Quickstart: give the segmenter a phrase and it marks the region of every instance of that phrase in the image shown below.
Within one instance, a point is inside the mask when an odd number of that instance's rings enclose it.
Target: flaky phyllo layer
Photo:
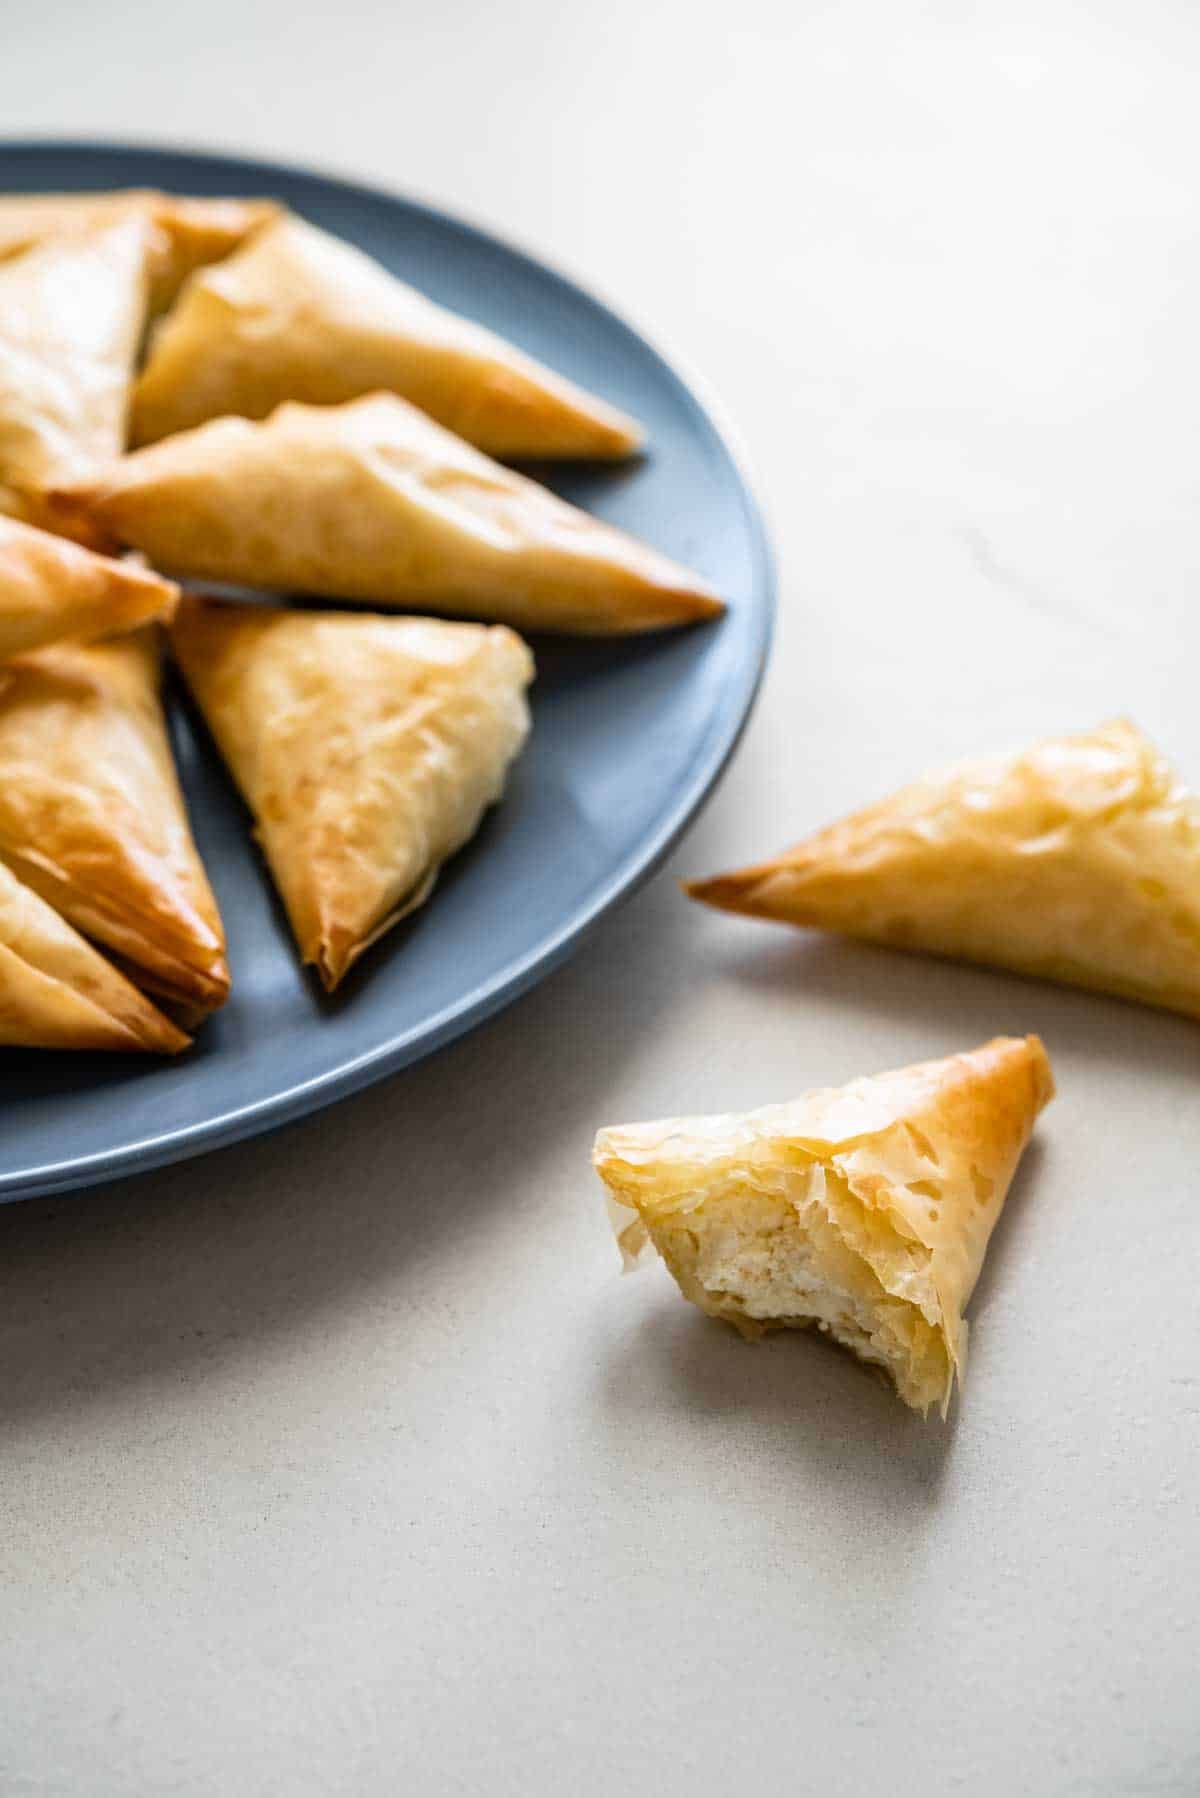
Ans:
[[[315,965],[329,991],[377,938],[428,898],[442,865],[472,838],[489,806],[500,799],[509,767],[526,739],[530,723],[525,691],[533,675],[533,658],[524,642],[508,629],[429,619],[214,603],[189,594],[180,609],[172,639],[176,658],[249,806],[305,961]]]
[[[711,1315],[725,1318],[751,1337],[769,1328],[818,1326],[865,1360],[886,1368],[906,1402],[922,1409],[949,1396],[953,1371],[961,1366],[966,1339],[965,1324],[948,1330],[929,1272],[929,1256],[897,1230],[891,1220],[864,1207],[838,1173],[817,1161],[793,1167],[756,1167],[750,1176],[731,1172],[684,1199],[678,1210],[661,1213],[649,1228],[655,1245],[688,1297]]]
[[[1120,720],[1090,732],[1040,743],[1019,754],[972,762],[935,774],[819,832],[775,859],[690,885],[689,894],[720,909],[1007,968],[1200,1016],[1200,803],[1136,726]]]
[[[1035,1038],[998,1041],[970,1054],[882,1076],[745,1115],[681,1120],[600,1132],[595,1162],[612,1195],[622,1250],[633,1261],[652,1243],[688,1299],[752,1337],[774,1328],[819,1327],[863,1359],[886,1370],[905,1402],[923,1411],[936,1402],[944,1412],[965,1360],[967,1328],[963,1314],[1024,1142],[1053,1085],[1043,1048]]]

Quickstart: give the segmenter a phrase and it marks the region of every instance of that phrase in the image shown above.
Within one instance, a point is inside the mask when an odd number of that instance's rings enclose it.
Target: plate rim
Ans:
[[[777,614],[777,562],[740,437],[724,417],[706,382],[623,310],[554,263],[480,221],[378,182],[247,152],[163,142],[47,136],[0,137],[0,158],[101,155],[137,159],[173,158],[222,168],[240,179],[244,171],[250,193],[257,177],[310,182],[386,205],[397,205],[520,261],[601,312],[641,343],[671,380],[682,388],[725,452],[747,524],[756,619],[753,648],[724,693],[710,743],[657,826],[613,870],[587,904],[576,908],[553,935],[430,1018],[329,1070],[252,1103],[130,1143],[45,1165],[33,1173],[23,1170],[0,1171],[0,1205],[92,1186],[153,1170],[255,1137],[308,1117],[436,1053],[517,1000],[575,953],[604,916],[630,897],[654,875],[717,788],[750,721],[769,659]]]

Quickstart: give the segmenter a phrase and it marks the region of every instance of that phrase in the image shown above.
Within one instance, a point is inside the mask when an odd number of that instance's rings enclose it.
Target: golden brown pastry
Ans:
[[[132,214],[145,218],[151,227],[149,251],[150,303],[153,313],[168,306],[187,277],[198,267],[218,260],[234,251],[252,232],[279,215],[280,208],[270,201],[221,198],[192,198],[150,190],[126,190],[113,192],[0,195],[0,259],[44,237],[70,230],[108,224]]]
[[[534,482],[500,466],[392,395],[377,395],[338,407],[281,406],[265,423],[220,419],[123,458],[102,482],[73,494],[101,530],[145,552],[164,570],[226,582],[473,615],[528,628],[592,633],[639,632],[719,613],[721,602],[706,584],[657,552],[567,504]]]
[[[674,1119],[599,1132],[593,1163],[618,1204],[614,1221],[628,1261],[652,1243],[691,1302],[752,1338],[774,1328],[816,1327],[890,1375],[902,1400],[923,1412],[936,1402],[945,1416],[956,1374],[962,1378],[968,1333],[963,1316],[1023,1148],[1055,1085],[1042,1043],[1034,1038],[998,1038],[972,1052],[806,1094],[796,1101],[738,1115]]]
[[[1003,967],[1200,1016],[1200,804],[1136,727],[1120,720],[1085,734],[1049,740],[1021,754],[965,764],[919,782],[883,802],[837,823],[772,861],[688,885],[690,896],[729,911],[842,933],[863,939]]]
[[[397,392],[443,425],[495,457],[626,457],[641,445],[642,434],[635,422],[541,365],[490,332],[434,304],[359,250],[290,215],[272,224],[226,260],[193,276],[170,315],[159,328],[133,398],[132,439],[144,444],[226,414],[263,419],[283,401],[334,405],[378,391]]]
[[[167,621],[174,613],[179,588],[149,570],[95,554],[63,538],[0,515],[0,662],[64,639],[84,640],[128,630],[155,620]]]
[[[138,1051],[177,1053],[190,1041],[63,919],[0,862],[0,1044],[29,1048]]]
[[[59,509],[45,499],[49,488],[95,479],[124,448],[128,391],[146,311],[147,225],[141,217],[129,213],[100,228],[44,239],[0,262],[0,511],[60,528]]]
[[[160,705],[157,643],[151,631],[88,646],[70,645],[45,650],[0,666],[0,858],[78,929],[114,953],[140,984],[197,1014],[222,1005],[230,988],[221,918],[190,832]]]
[[[371,943],[428,898],[441,865],[474,835],[485,811],[501,794],[509,765],[523,745],[529,722],[524,690],[533,673],[532,657],[522,640],[505,628],[355,614],[328,614],[216,603],[185,596],[172,633],[174,652],[248,806],[306,964],[313,963],[330,991]]]

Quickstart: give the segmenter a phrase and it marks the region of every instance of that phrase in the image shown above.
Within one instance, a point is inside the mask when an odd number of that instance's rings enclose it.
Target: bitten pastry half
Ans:
[[[124,449],[127,405],[133,367],[146,316],[149,228],[143,216],[129,212],[105,224],[39,240],[0,262],[0,512],[76,535],[76,508],[51,499],[50,489],[96,478]]]
[[[690,896],[724,910],[1010,969],[1200,1016],[1200,804],[1139,729],[1118,720],[1086,733],[1049,740],[1018,754],[971,762],[932,776],[830,827],[772,860],[685,886]]]
[[[77,928],[112,953],[140,984],[197,1017],[224,1004],[230,986],[221,916],[193,839],[170,748],[159,692],[159,652],[156,632],[149,630],[88,645],[60,645],[0,665],[0,858]]]
[[[226,414],[261,419],[286,400],[331,406],[377,391],[393,391],[487,453],[500,457],[623,458],[639,448],[643,435],[635,422],[478,325],[436,305],[359,250],[295,217],[286,216],[267,226],[226,259],[195,274],[156,333],[133,397],[132,441],[144,444]]]
[[[189,1039],[50,907],[0,862],[0,1045],[25,1048],[123,1051],[174,1054],[189,1046]]]
[[[704,581],[637,540],[573,507],[533,481],[500,466],[393,394],[379,394],[340,406],[281,405],[264,423],[220,419],[127,456],[99,480],[71,493],[100,531],[147,554],[156,565],[173,574],[266,589],[302,592],[481,618],[532,629],[598,634],[638,632],[685,623],[722,612],[723,603]]]
[[[176,658],[249,808],[303,958],[331,991],[371,944],[428,899],[442,865],[474,835],[487,808],[499,800],[510,767],[530,728],[525,690],[533,674],[533,660],[524,642],[507,628],[347,613],[328,614],[213,602],[185,595],[171,637]]]
[[[83,640],[128,631],[146,623],[170,620],[177,602],[179,587],[149,570],[96,554],[64,538],[0,515],[0,662],[62,640]]]
[[[151,310],[156,313],[169,305],[188,276],[196,269],[230,254],[252,233],[281,214],[278,204],[264,200],[215,197],[196,198],[147,189],[88,193],[13,194],[0,196],[0,260],[39,240],[68,231],[111,224],[133,215],[150,226],[149,269]]]
[[[593,1162],[613,1198],[620,1243],[629,1261],[652,1243],[689,1300],[753,1338],[776,1328],[816,1327],[889,1375],[904,1403],[925,1413],[935,1403],[945,1416],[956,1376],[961,1378],[968,1339],[964,1314],[1023,1149],[1055,1086],[1043,1044],[1034,1038],[997,1038],[974,1051],[806,1094],[798,1100],[742,1114],[676,1119],[600,1131]]]

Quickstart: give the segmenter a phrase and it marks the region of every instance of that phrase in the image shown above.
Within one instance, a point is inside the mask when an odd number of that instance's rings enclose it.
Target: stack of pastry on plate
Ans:
[[[230,991],[221,918],[189,828],[160,703],[160,641],[164,636],[247,804],[304,959],[331,991],[367,946],[429,896],[441,865],[473,835],[527,736],[532,657],[518,629],[612,635],[675,626],[719,613],[722,601],[700,578],[503,465],[506,458],[626,458],[641,445],[637,424],[487,331],[433,304],[362,253],[270,203],[131,193],[0,197],[0,1044],[175,1051]],[[229,604],[175,586],[173,577],[366,603],[377,611],[291,610],[268,600]]]

